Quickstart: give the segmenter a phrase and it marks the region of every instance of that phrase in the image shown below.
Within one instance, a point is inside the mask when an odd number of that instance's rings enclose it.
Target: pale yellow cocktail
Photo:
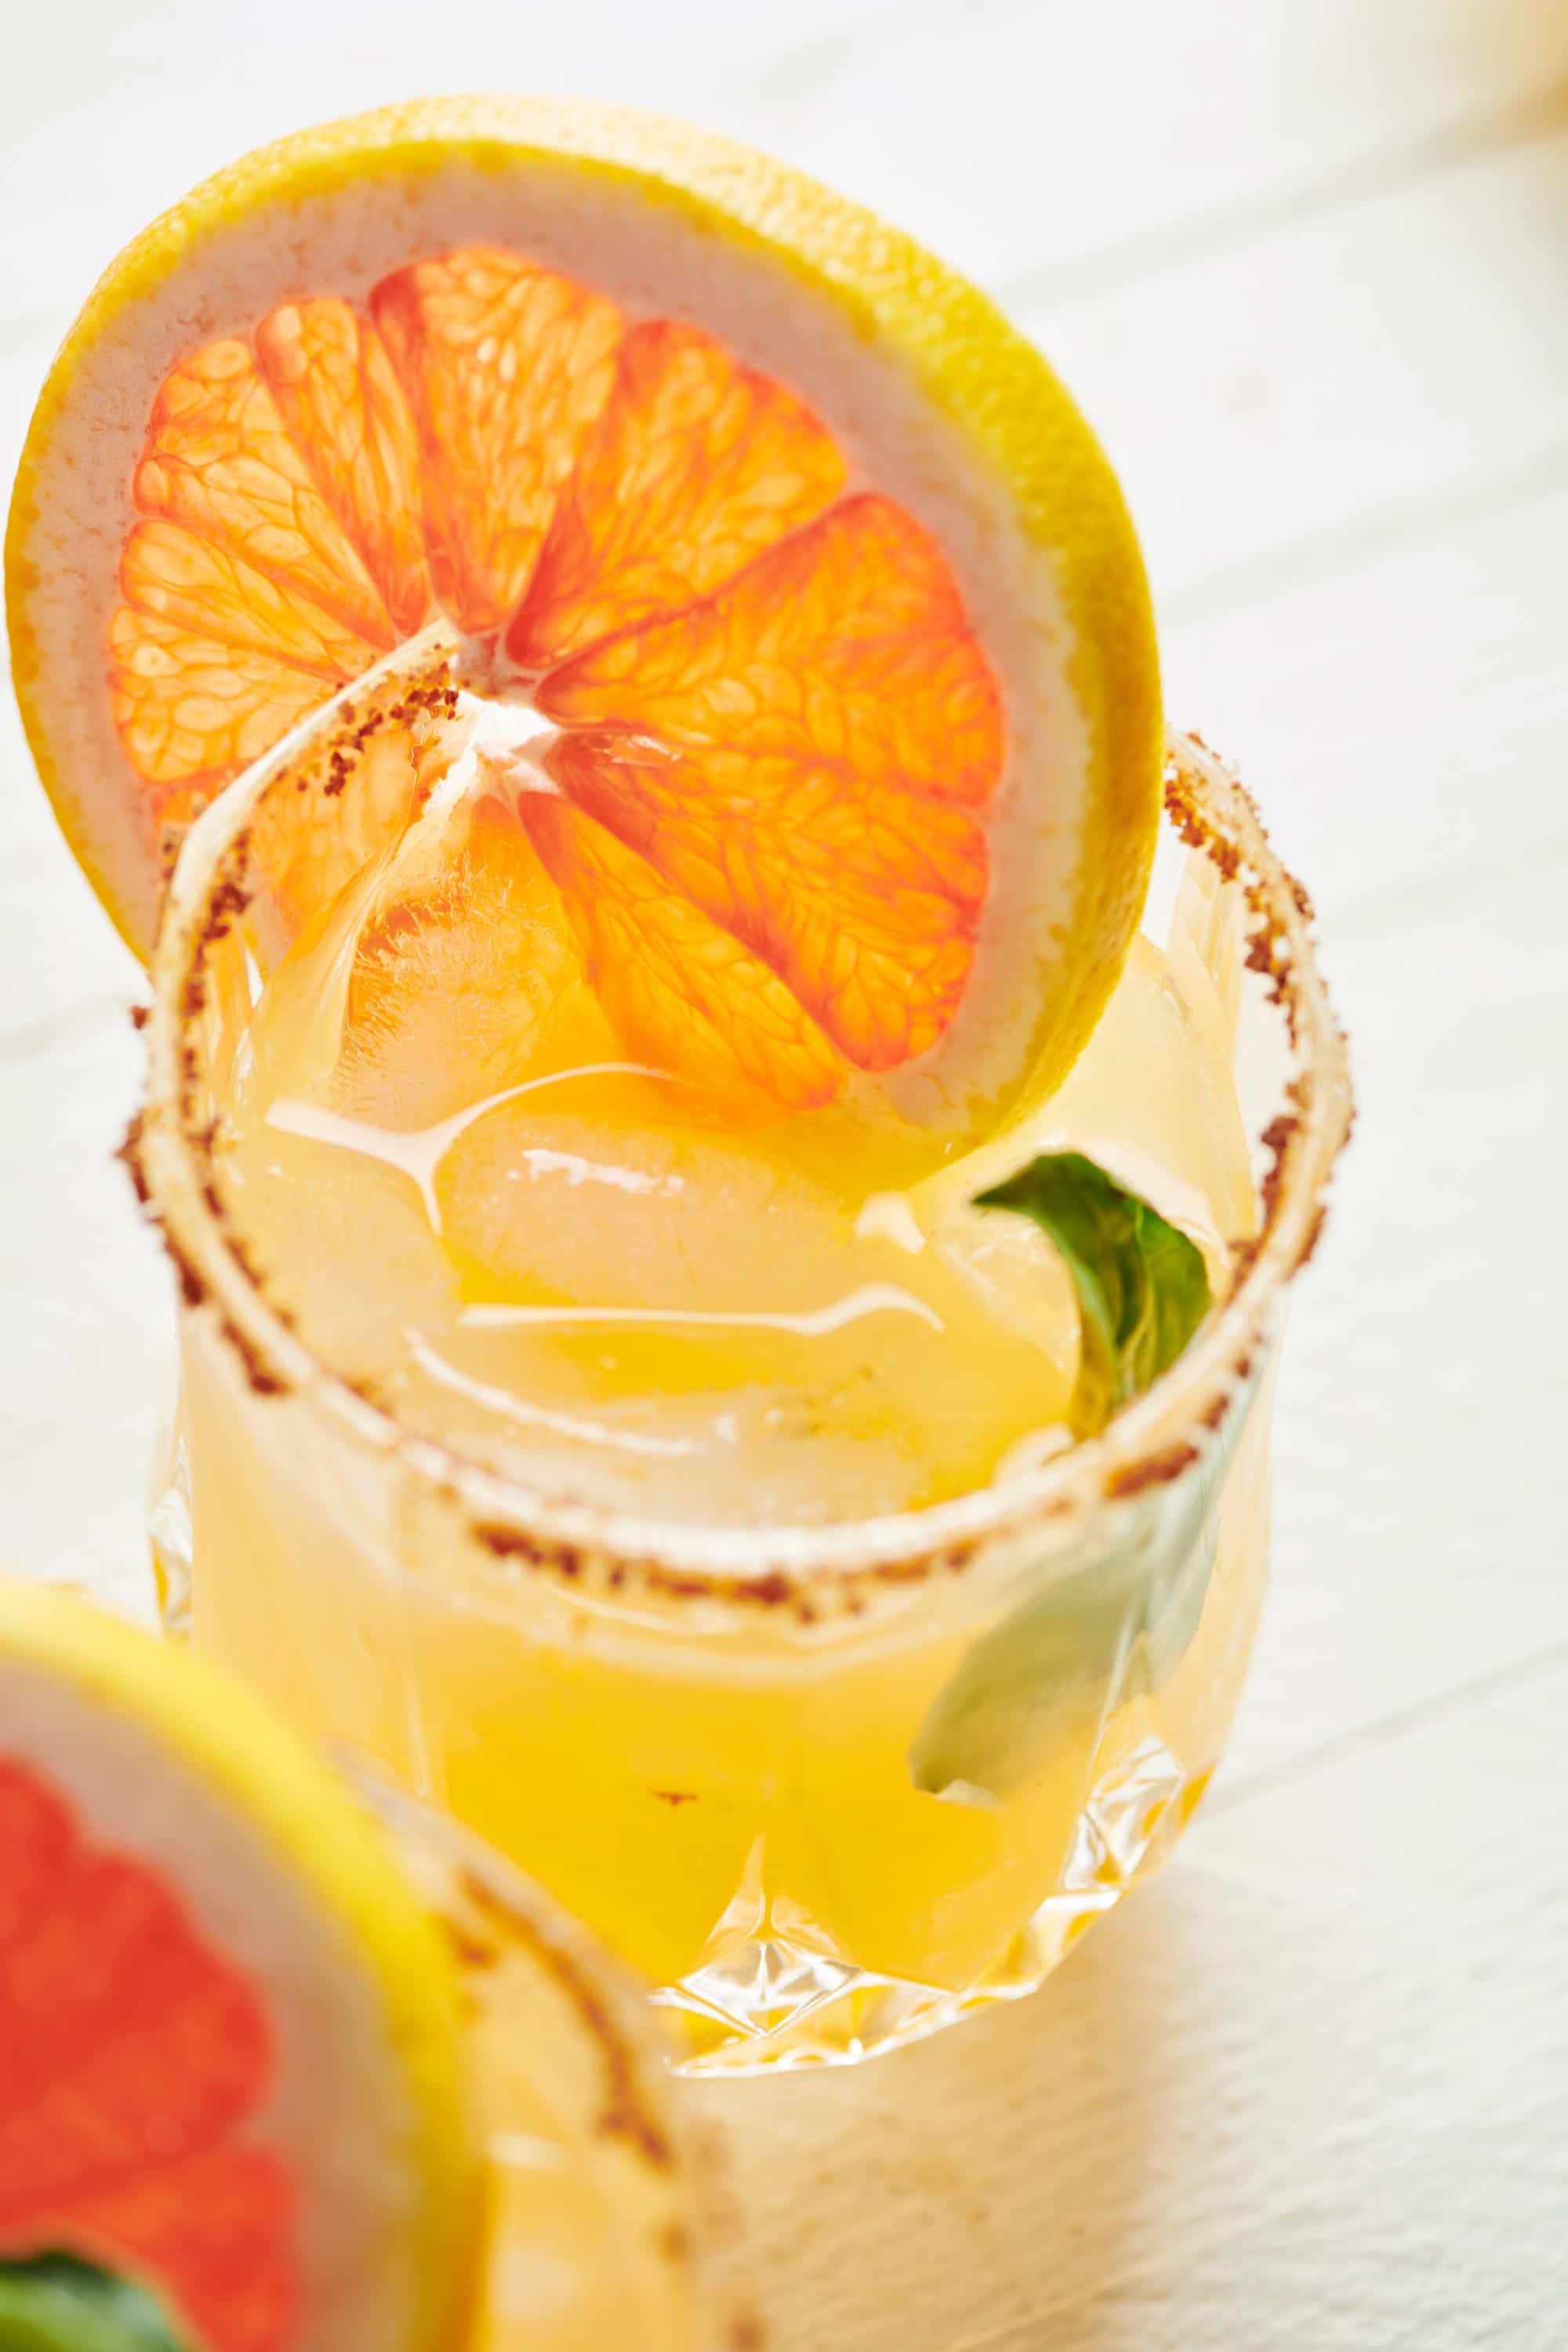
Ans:
[[[184,1317],[183,1474],[188,1482],[194,1588],[165,1531],[165,1572],[197,1640],[236,1661],[297,1719],[475,1825],[665,1988],[710,2064],[851,2055],[1028,1986],[1167,1844],[1207,1785],[1234,1706],[1262,1591],[1268,1532],[1268,1373],[1279,1268],[1338,1111],[1273,1132],[1280,1170],[1260,1211],[1236,1076],[1237,1032],[1270,1017],[1243,989],[1247,929],[1294,918],[1235,789],[1191,751],[1172,775],[1188,831],[1215,826],[1233,882],[1198,848],[1178,889],[1167,944],[1140,940],[1107,1016],[1069,1082],[1029,1127],[955,1169],[864,1163],[776,1130],[716,1131],[571,1029],[553,1030],[543,1067],[472,1077],[450,993],[406,996],[407,1020],[354,1037],[352,891],[261,983],[246,983],[234,936],[202,946],[202,1010],[192,1018],[187,961],[226,862],[221,836],[170,929],[163,1037],[186,1107],[142,1148],[189,1287],[216,1290]],[[1079,1346],[1074,1297],[1043,1234],[970,1202],[1002,1166],[1068,1144],[1111,1164],[1199,1241],[1224,1309],[1178,1370],[1089,1445],[1063,1431]],[[1302,1053],[1332,1038],[1306,965],[1288,986]],[[529,1205],[488,1228],[501,1186]],[[401,1125],[374,1097],[377,1076],[401,1103]]]

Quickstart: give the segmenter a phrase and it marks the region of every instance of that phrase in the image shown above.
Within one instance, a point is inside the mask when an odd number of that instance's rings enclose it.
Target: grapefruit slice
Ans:
[[[1060,1080],[1114,984],[1141,902],[1156,822],[1161,739],[1152,626],[1139,553],[1113,475],[1056,376],[978,293],[883,224],[778,166],[703,134],[606,110],[495,100],[421,102],[283,141],[211,181],[136,241],[101,280],[54,366],[26,446],[6,545],[15,675],[31,741],[65,830],[128,940],[148,950],[167,851],[195,811],[289,729],[435,620],[461,646],[466,675],[550,730],[500,798],[514,860],[549,875],[591,985],[626,1047],[718,1092],[794,1110],[877,1094],[907,1118],[969,1140]],[[338,815],[367,829],[351,782]]]
[[[226,1676],[62,1595],[0,1578],[0,2274],[15,2301],[37,2258],[64,2256],[121,2278],[153,2302],[186,2352],[447,2352],[468,2267],[471,2171],[458,1986],[446,1945],[368,1824],[324,1769]]]

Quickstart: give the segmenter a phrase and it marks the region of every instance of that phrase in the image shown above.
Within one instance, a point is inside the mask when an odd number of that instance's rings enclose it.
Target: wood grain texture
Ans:
[[[1344,926],[1373,923],[1386,911],[1439,908],[1561,859],[1568,845],[1560,747],[1568,737],[1568,660],[1564,660],[1562,583],[1568,571],[1568,478],[1543,489],[1520,488],[1474,516],[1394,534],[1351,559],[1313,567],[1164,631],[1166,706],[1176,723],[1200,726],[1258,787],[1281,854],[1310,882],[1335,950]]]
[[[0,793],[4,796],[5,853],[0,857],[0,1072],[9,1055],[47,1046],[61,1024],[147,994],[144,979],[134,959],[116,936],[84,883],[37,782],[7,679],[0,707]]]
[[[1568,828],[1559,783],[1568,711],[1562,597],[1568,560],[1568,15],[1555,0],[1194,0],[1085,10],[1080,0],[799,0],[784,15],[697,0],[583,0],[571,11],[453,0],[439,24],[408,0],[309,11],[297,0],[216,22],[207,4],[27,3],[0,89],[0,181],[29,233],[7,255],[11,331],[0,349],[0,456],[13,450],[52,343],[121,235],[227,155],[287,126],[437,84],[586,89],[703,117],[784,152],[899,216],[1002,292],[1062,365],[1124,470],[1163,607],[1171,710],[1235,754],[1324,910],[1329,970],[1354,1032],[1364,1115],[1323,1248],[1295,1307],[1279,1400],[1277,1578],[1229,1764],[1173,1869],[1101,1927],[1037,2000],[858,2073],[701,2089],[732,2145],[777,2352],[1542,2352],[1568,2340],[1568,2053],[1560,1986],[1568,1908],[1559,1728],[1568,1699],[1564,1403]],[[109,1157],[136,1088],[136,1049],[121,1008],[135,980],[52,833],[9,713],[0,728],[8,849],[0,882],[0,1554],[143,1606],[142,1474],[167,1357],[164,1269]]]
[[[1119,465],[1168,617],[1236,604],[1303,569],[1357,556],[1428,517],[1467,513],[1505,493],[1568,474],[1568,424],[1561,392],[1568,374],[1568,287],[1563,268],[1563,223],[1568,216],[1568,126],[1377,191],[1362,202],[1252,231],[1129,281],[1119,278],[1020,307],[1020,318],[1061,367]]]
[[[150,1569],[142,1528],[154,1428],[167,1401],[174,1365],[168,1271],[156,1240],[141,1225],[125,1171],[111,1159],[139,1090],[142,1051],[121,1009],[88,1008],[79,1015],[64,1014],[38,1033],[31,1051],[0,1058],[0,1561],[89,1585],[116,1603],[144,1614],[151,1605]]]

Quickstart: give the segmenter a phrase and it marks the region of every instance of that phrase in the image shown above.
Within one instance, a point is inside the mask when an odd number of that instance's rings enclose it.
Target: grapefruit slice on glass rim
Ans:
[[[1113,474],[1057,377],[984,298],[893,229],[791,172],[717,138],[617,110],[504,99],[417,102],[289,138],[218,174],[136,240],[101,279],[55,362],[24,451],[6,544],[15,677],[30,740],[66,835],[129,941],[149,952],[170,845],[221,786],[400,646],[445,629],[480,694],[524,710],[531,730],[486,852],[544,870],[602,1009],[630,1054],[784,1110],[875,1097],[962,1148],[1052,1089],[1073,1061],[1115,981],[1140,908],[1156,824],[1162,739],[1152,624],[1139,552]],[[408,817],[353,782],[325,817],[314,803],[290,855],[330,880]]]
[[[0,2341],[199,2352],[445,2352],[458,2336],[478,2221],[458,1979],[449,1951],[374,1832],[323,1767],[226,1675],[63,1595],[0,1576]]]

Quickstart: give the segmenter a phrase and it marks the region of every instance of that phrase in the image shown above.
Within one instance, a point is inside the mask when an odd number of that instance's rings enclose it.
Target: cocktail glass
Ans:
[[[733,2352],[760,2341],[747,2305],[723,2269],[723,2249],[738,2226],[723,2189],[721,2153],[685,2113],[668,2066],[668,2042],[636,1982],[544,1894],[461,1826],[378,1780],[350,1771],[356,1792],[388,1833],[411,1880],[448,1936],[463,1972],[468,2009],[472,2084],[484,2153],[483,2234],[473,2313],[462,2352]]]
[[[1173,738],[1165,776],[1169,847],[1178,869],[1163,1010],[1222,1037],[1254,1151],[1220,1304],[1176,1366],[1095,1437],[953,1500],[878,1520],[789,1528],[672,1525],[542,1494],[406,1425],[310,1351],[254,1265],[215,1181],[215,1139],[256,986],[257,839],[271,792],[298,791],[291,739],[250,770],[192,829],[174,878],[153,970],[150,1093],[128,1153],[180,1277],[181,1405],[153,1524],[167,1620],[245,1673],[306,1730],[467,1823],[511,1857],[658,1986],[700,2071],[855,2060],[1035,1988],[1080,1933],[1168,1853],[1212,1779],[1240,1691],[1267,1574],[1270,1390],[1289,1283],[1313,1248],[1351,1105],[1343,1047],[1313,955],[1309,903],[1275,859],[1247,794],[1200,742]],[[1104,1051],[1068,1132],[1050,1104],[1015,1143],[1095,1145],[1098,1117],[1155,1162],[1172,1123],[1200,1118],[1147,1031]]]

